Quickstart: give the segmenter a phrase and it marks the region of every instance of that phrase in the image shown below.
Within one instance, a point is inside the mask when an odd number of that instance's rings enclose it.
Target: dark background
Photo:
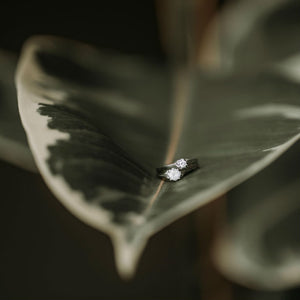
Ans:
[[[32,35],[41,34],[46,34],[57,35],[74,39],[90,43],[94,45],[127,53],[134,53],[159,58],[163,57],[162,49],[160,45],[155,10],[155,2],[151,0],[133,0],[123,1],[121,0],[99,1],[92,3],[88,1],[76,1],[70,2],[53,0],[55,1],[5,1],[1,6],[0,31],[0,47],[15,51],[20,51],[22,45],[25,40]]]

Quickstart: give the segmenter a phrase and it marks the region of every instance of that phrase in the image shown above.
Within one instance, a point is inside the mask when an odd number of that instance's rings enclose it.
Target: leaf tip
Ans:
[[[126,232],[121,231],[112,239],[115,255],[116,268],[120,276],[123,280],[129,280],[133,278],[136,272],[138,262],[144,248],[146,244],[146,238],[143,239],[139,237],[129,238]]]

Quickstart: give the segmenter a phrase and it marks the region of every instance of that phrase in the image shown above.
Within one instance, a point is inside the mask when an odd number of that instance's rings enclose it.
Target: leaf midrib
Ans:
[[[174,85],[173,108],[173,112],[171,120],[171,124],[170,137],[168,145],[164,162],[164,165],[171,164],[174,160],[175,155],[177,150],[181,135],[183,127],[185,114],[188,100],[187,92],[188,86],[188,77],[187,70],[182,70],[175,73],[174,81]],[[159,197],[161,193],[162,188],[165,182],[162,178],[145,211],[147,214]]]

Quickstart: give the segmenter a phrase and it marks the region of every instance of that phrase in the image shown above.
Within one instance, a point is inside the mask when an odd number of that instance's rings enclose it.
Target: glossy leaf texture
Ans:
[[[299,199],[300,189],[300,172],[296,166],[300,163],[299,155],[300,147],[299,142],[276,161],[276,162],[248,181],[242,184],[227,195],[228,200],[227,211],[227,226],[221,227],[214,249],[214,259],[220,271],[228,278],[248,287],[261,290],[280,290],[292,288],[299,285],[300,263],[299,249],[300,245],[299,233],[300,207]]]
[[[17,87],[20,112],[33,154],[40,171],[49,187],[61,202],[75,215],[88,224],[109,234],[114,244],[118,270],[123,277],[133,275],[139,257],[149,237],[165,226],[217,197],[261,170],[287,150],[300,136],[300,119],[299,86],[272,69],[257,73],[241,73],[225,76],[207,76],[198,71],[191,74],[177,72],[166,66],[136,58],[104,53],[86,45],[67,40],[47,36],[31,38],[25,46],[17,71]],[[179,158],[197,158],[201,167],[176,183],[160,181],[156,175],[156,168]]]
[[[26,136],[19,117],[16,90],[14,83],[14,74],[17,63],[17,58],[14,54],[0,50],[0,158],[4,160],[31,171],[36,171],[36,169],[34,161],[27,143]]]

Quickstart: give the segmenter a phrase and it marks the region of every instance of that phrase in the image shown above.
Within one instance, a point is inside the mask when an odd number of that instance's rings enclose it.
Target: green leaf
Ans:
[[[17,62],[17,57],[10,53],[4,51],[0,51],[0,158],[16,165],[32,171],[37,171],[30,151],[27,142],[25,133],[21,123],[18,111],[16,91],[14,84],[14,74]]]
[[[86,45],[53,37],[36,37],[27,42],[20,61],[17,74],[18,99],[23,124],[27,133],[30,145],[39,169],[49,187],[61,202],[75,215],[88,224],[109,234],[115,247],[116,263],[120,274],[125,277],[133,274],[139,257],[149,237],[175,220],[212,200],[266,167],[299,139],[300,113],[299,97],[300,87],[271,70],[264,73],[237,74],[226,77],[218,76],[206,76],[198,72],[189,75],[183,72],[174,73],[168,67],[139,59],[112,54],[102,53]],[[200,167],[176,183],[160,181],[156,175],[156,168],[180,158],[198,158]]]

